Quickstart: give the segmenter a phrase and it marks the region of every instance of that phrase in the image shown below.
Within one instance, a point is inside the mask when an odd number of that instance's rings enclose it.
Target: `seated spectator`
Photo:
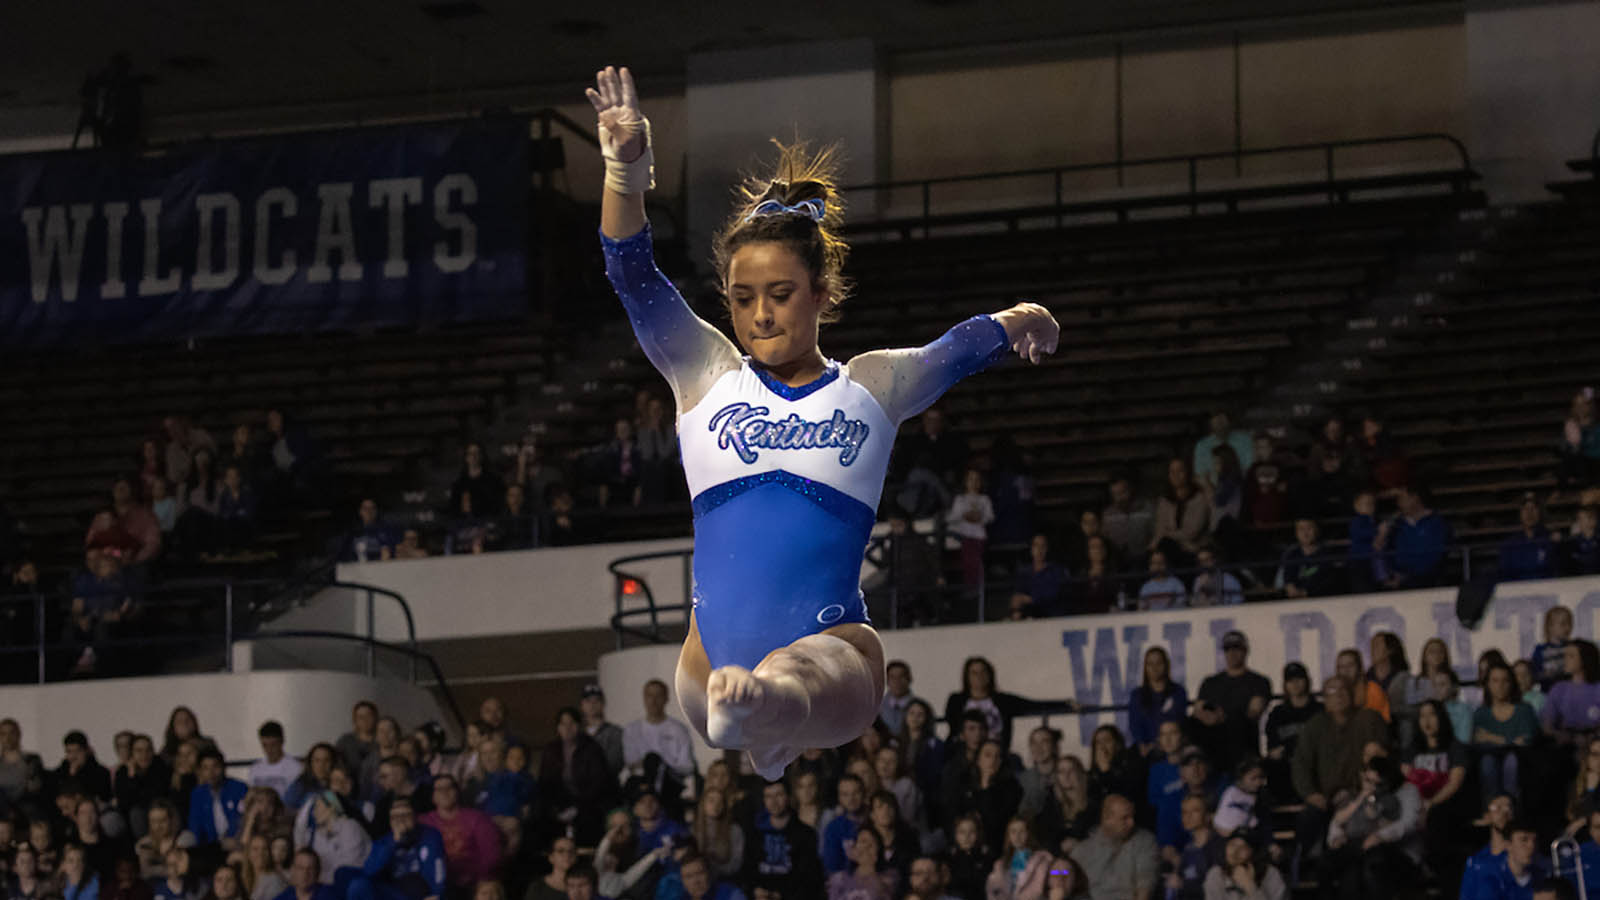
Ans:
[[[537,796],[544,819],[573,827],[578,840],[583,843],[598,839],[602,832],[604,812],[616,798],[615,783],[600,745],[583,730],[579,712],[567,706],[558,712],[556,720],[556,737],[544,748],[539,767]]]
[[[945,584],[938,552],[930,538],[915,532],[904,512],[894,509],[889,516],[890,532],[884,542],[879,568],[864,580],[862,586],[867,593],[885,593],[892,587],[901,611],[908,614],[912,623],[937,621],[941,603],[935,589]]]
[[[394,549],[393,558],[398,560],[421,559],[431,556],[429,551],[421,545],[420,532],[414,528],[408,528],[403,531],[401,540]]]
[[[56,790],[63,794],[68,793],[70,788],[97,801],[108,801],[112,798],[111,777],[107,769],[98,761],[83,732],[75,730],[67,733],[63,739],[63,760],[54,772]],[[74,814],[75,809],[66,811]]]
[[[529,509],[536,517],[544,512],[545,500],[552,486],[565,483],[563,473],[555,466],[544,462],[540,457],[537,438],[529,433],[518,447],[510,478],[511,483],[523,488]]]
[[[1070,528],[1057,549],[1068,570],[1077,571],[1087,567],[1087,545],[1090,539],[1098,537],[1105,537],[1100,516],[1096,510],[1087,508],[1079,513],[1076,527]]]
[[[1031,822],[1040,809],[1055,777],[1055,770],[1059,755],[1060,732],[1048,726],[1041,725],[1030,732],[1028,741],[1029,765],[1017,774],[1017,781],[1022,792],[1018,814]],[[886,747],[879,750],[876,758],[884,760],[886,765],[880,768],[879,774],[881,780],[884,768],[898,760],[893,747]],[[890,774],[898,774],[895,768],[889,768]]]
[[[1244,471],[1233,447],[1223,445],[1214,448],[1213,453],[1217,460],[1212,467],[1212,474],[1208,494],[1211,506],[1210,515],[1212,541],[1231,553],[1237,554],[1243,548],[1240,519],[1244,493]]]
[[[101,811],[98,802],[89,797],[82,797],[74,802],[73,813],[74,839],[83,850],[88,867],[108,884],[114,879],[116,861],[129,853],[133,842],[120,834],[116,836],[104,834],[101,827]]]
[[[451,488],[448,508],[453,514],[461,510],[461,494],[471,492],[476,502],[474,508],[478,515],[492,517],[499,514],[502,500],[505,494],[505,484],[498,474],[487,467],[483,449],[479,443],[473,442],[466,445],[463,452],[463,465]]]
[[[448,883],[463,894],[479,882],[491,880],[497,874],[501,860],[501,834],[487,816],[477,810],[460,805],[460,790],[452,775],[444,774],[434,780],[432,787],[433,810],[420,817],[420,824],[437,830],[443,842]]]
[[[147,507],[139,503],[131,481],[121,476],[112,483],[111,494],[111,509],[117,525],[132,538],[135,545],[130,564],[141,564],[149,562],[158,556],[162,548],[162,534],[159,522]]]
[[[1566,665],[1566,648],[1572,637],[1574,624],[1572,610],[1558,605],[1550,607],[1546,612],[1543,621],[1544,639],[1533,648],[1532,661],[1537,668],[1537,679],[1541,687],[1547,692],[1558,682],[1567,678]]]
[[[1370,709],[1388,722],[1391,716],[1387,691],[1380,683],[1367,677],[1362,667],[1362,660],[1359,650],[1347,648],[1338,653],[1336,660],[1336,672],[1351,688],[1356,707]]]
[[[1407,589],[1433,586],[1439,582],[1445,555],[1453,539],[1452,528],[1438,513],[1429,508],[1420,489],[1411,486],[1400,489],[1399,499],[1400,514],[1381,525],[1373,547],[1386,553],[1386,564],[1392,569],[1386,582],[1390,588]]]
[[[148,831],[136,842],[134,850],[139,866],[139,875],[146,880],[156,880],[165,878],[167,853],[173,849],[186,849],[194,847],[196,843],[193,833],[183,828],[177,808],[166,797],[153,800],[149,805],[146,819]]]
[[[1100,513],[1100,531],[1117,559],[1135,565],[1148,551],[1153,542],[1156,512],[1148,500],[1136,497],[1131,479],[1125,473],[1112,477],[1108,487],[1110,502]],[[1085,560],[1088,556],[1088,541],[1085,545]]]
[[[1456,742],[1470,744],[1472,740],[1473,724],[1476,707],[1460,698],[1461,692],[1459,678],[1453,670],[1436,670],[1432,676],[1433,688],[1432,698],[1440,702],[1446,711]],[[1498,655],[1498,650],[1492,652]]]
[[[1200,541],[1211,533],[1211,500],[1190,470],[1189,463],[1181,458],[1174,458],[1168,464],[1167,487],[1156,506],[1155,529],[1149,551],[1161,550],[1169,564],[1179,568],[1185,568],[1192,563]]]
[[[211,888],[204,896],[203,900],[246,900],[242,889],[241,871],[232,864],[224,864],[213,873],[211,880]],[[287,886],[280,881],[279,889],[266,898],[271,900]]]
[[[1073,613],[1080,614],[1106,613],[1121,607],[1125,601],[1120,582],[1115,576],[1109,546],[1104,538],[1098,536],[1088,540],[1086,545],[1087,559],[1086,567],[1080,571],[1078,577],[1069,583],[1069,604]]]
[[[1232,428],[1230,416],[1225,411],[1215,411],[1208,421],[1209,433],[1196,442],[1193,455],[1193,471],[1196,478],[1207,484],[1215,484],[1215,449],[1225,445],[1231,449],[1241,470],[1250,467],[1255,461],[1254,444],[1250,435],[1245,431]]]
[[[1223,849],[1227,841],[1214,830],[1211,811],[1204,796],[1190,795],[1181,799],[1181,819],[1185,837],[1181,847],[1162,850],[1172,868],[1165,876],[1167,895],[1175,900],[1203,900],[1207,874],[1222,863]]]
[[[1383,690],[1387,697],[1391,692],[1391,688],[1398,679],[1410,677],[1410,667],[1403,642],[1391,631],[1380,631],[1372,635],[1369,644],[1369,666],[1364,676]]]
[[[948,881],[950,893],[959,898],[984,898],[986,893],[986,883],[998,851],[991,851],[983,842],[981,824],[976,816],[969,815],[958,818],[953,828],[953,845],[948,853],[947,862],[950,874]]]
[[[240,423],[232,431],[230,445],[219,454],[218,461],[221,465],[237,465],[244,475],[246,481],[256,481],[268,474],[273,467],[270,449],[263,444],[251,423]],[[210,450],[195,452],[196,459],[200,452],[210,453]]]
[[[994,520],[993,502],[985,492],[982,472],[968,468],[964,480],[964,490],[954,498],[945,518],[948,532],[958,538],[960,543],[960,561],[964,585],[975,586],[982,580],[984,569],[984,556],[987,545],[987,528]]]
[[[1416,787],[1405,780],[1398,765],[1385,754],[1374,755],[1363,770],[1361,788],[1332,816],[1327,837],[1328,852],[1318,870],[1318,881],[1325,891],[1354,879],[1360,886],[1360,897],[1392,896],[1396,888],[1412,881],[1408,874],[1417,872],[1421,859],[1421,799]]]
[[[1274,584],[1290,598],[1316,597],[1336,595],[1345,589],[1343,567],[1321,543],[1319,526],[1314,519],[1302,517],[1295,520],[1296,543],[1283,553]]]
[[[186,556],[213,551],[216,539],[214,523],[218,510],[218,499],[221,487],[220,470],[215,466],[211,451],[201,450],[194,456],[194,464],[187,480],[181,483],[178,489],[179,496],[184,502],[173,536],[174,541]]]
[[[838,807],[826,823],[820,836],[820,850],[823,869],[828,876],[848,870],[852,862],[848,852],[848,844],[855,839],[867,819],[867,810],[863,784],[857,776],[847,773],[839,779],[837,791]]]
[[[606,702],[604,693],[599,684],[591,682],[582,688],[579,708],[582,715],[584,732],[596,740],[604,753],[608,769],[614,781],[618,778],[625,765],[623,728],[606,720]]]
[[[263,756],[252,764],[249,771],[249,785],[270,788],[282,799],[301,773],[303,767],[300,761],[284,753],[284,735],[282,725],[274,720],[262,724],[257,732]]]
[[[1565,662],[1568,679],[1555,684],[1548,695],[1547,702],[1541,715],[1544,733],[1563,746],[1586,743],[1595,729],[1600,727],[1600,651],[1593,642],[1578,639],[1569,642],[1565,650]]]
[[[1521,701],[1514,675],[1508,667],[1496,665],[1489,670],[1484,705],[1477,710],[1474,719],[1473,745],[1479,756],[1480,784],[1485,798],[1505,793],[1520,802],[1522,798],[1519,775],[1523,767],[1523,753],[1540,734],[1539,722],[1533,710]]]
[[[1353,457],[1336,453],[1319,452],[1320,444],[1313,444],[1307,476],[1295,489],[1292,506],[1295,515],[1319,520],[1338,517],[1347,513],[1352,503],[1355,486],[1363,480],[1355,472],[1360,466],[1352,462]]]
[[[585,865],[578,865],[568,870],[566,878],[566,897],[570,900],[604,900],[605,896],[599,892],[598,884],[601,876],[595,869]]]
[[[1149,576],[1140,589],[1138,600],[1138,610],[1162,610],[1182,608],[1188,605],[1187,589],[1182,581],[1169,572],[1166,552],[1155,550],[1149,556],[1148,572]]]
[[[703,856],[713,878],[717,880],[736,880],[743,868],[746,839],[744,826],[737,821],[725,790],[711,785],[708,771],[708,784],[702,791],[696,806],[691,832],[695,846]]]
[[[1357,448],[1369,481],[1382,492],[1402,490],[1410,480],[1410,461],[1389,436],[1384,422],[1375,414],[1367,414],[1362,421],[1362,432],[1357,442]]]
[[[1556,573],[1557,554],[1554,539],[1543,523],[1543,510],[1531,492],[1524,495],[1519,511],[1520,530],[1500,544],[1498,556],[1498,576],[1501,581],[1533,580],[1553,577]]]
[[[62,900],[98,900],[100,889],[100,874],[88,865],[85,848],[78,844],[68,844],[63,850],[60,869],[60,888]]]
[[[357,521],[347,535],[340,553],[340,561],[364,562],[391,558],[399,538],[392,526],[380,520],[378,505],[373,498],[367,497],[360,502]]]
[[[1097,820],[1098,812],[1091,802],[1087,773],[1081,761],[1075,756],[1064,756],[1057,760],[1055,776],[1040,811],[1033,821],[1033,831],[1047,848],[1063,854],[1069,854],[1076,844],[1087,837]]]
[[[890,660],[886,666],[885,675],[885,695],[880,707],[879,718],[893,735],[897,735],[902,729],[906,712],[912,702],[921,701],[912,692],[913,675],[910,667],[904,660]]]
[[[660,795],[649,781],[636,777],[626,786],[631,802],[637,845],[642,853],[665,847],[669,851],[683,843],[689,832],[685,826],[665,813]]]
[[[1170,657],[1164,647],[1152,646],[1145,651],[1142,662],[1143,682],[1131,692],[1128,705],[1129,737],[1141,755],[1148,755],[1154,747],[1160,726],[1167,722],[1182,723],[1187,717],[1189,702],[1187,692],[1183,685],[1172,681]]]
[[[664,402],[660,396],[652,393],[637,424],[635,445],[637,450],[639,466],[638,490],[641,504],[658,504],[664,501],[675,481],[681,480],[678,443],[673,417],[668,415]]]
[[[157,900],[199,900],[202,893],[199,880],[191,870],[191,852],[180,847],[168,850],[165,862],[165,875],[163,879],[152,884],[153,893]]]
[[[178,519],[182,512],[179,498],[173,496],[171,484],[164,478],[158,478],[150,483],[149,497],[151,514],[156,518],[164,539],[171,535],[177,526]]]
[[[1232,573],[1222,568],[1215,548],[1209,545],[1203,545],[1197,554],[1196,564],[1200,571],[1194,576],[1189,598],[1189,605],[1196,607],[1206,607],[1220,605],[1236,605],[1244,602],[1244,592],[1239,579]]]
[[[404,801],[411,807],[413,818],[432,810],[431,791],[418,784],[411,765],[404,756],[395,755],[384,758],[378,767],[375,798],[371,803],[372,812],[369,833],[375,841],[391,830],[389,826],[389,811],[394,804]]]
[[[1264,431],[1258,431],[1254,438],[1254,462],[1248,466],[1244,476],[1243,514],[1245,522],[1257,526],[1278,524],[1288,520],[1291,505],[1288,473],[1277,455],[1271,435]]]
[[[529,884],[521,900],[567,900],[566,875],[578,862],[578,852],[576,842],[564,835],[558,835],[550,844],[545,855],[549,871]]]
[[[549,487],[546,498],[546,512],[540,523],[539,530],[542,545],[552,547],[576,545],[587,542],[587,535],[573,515],[574,503],[571,491],[563,485],[557,484]]]
[[[1292,761],[1294,787],[1305,804],[1296,823],[1297,841],[1302,850],[1309,853],[1320,849],[1332,808],[1342,808],[1344,799],[1361,789],[1365,763],[1363,756],[1368,744],[1387,745],[1387,730],[1382,718],[1372,710],[1355,706],[1352,685],[1338,674],[1326,680],[1323,692],[1323,711],[1312,717],[1301,730]]]
[[[878,857],[881,850],[880,842],[875,832],[870,829],[863,829],[856,835],[848,849],[848,865],[830,873],[827,880],[827,900],[893,900],[896,878],[894,870],[878,872]]]
[[[353,773],[359,773],[365,761],[376,749],[376,732],[379,715],[378,707],[370,701],[362,700],[353,705],[351,716],[353,729],[339,737],[335,747],[346,769]]]
[[[789,791],[786,783],[780,781],[766,784],[762,792],[762,808],[755,818],[753,840],[746,855],[744,881],[750,884],[764,883],[776,888],[783,897],[790,898],[819,896],[823,887],[821,863],[818,854],[818,838],[816,832],[797,820],[789,806]]]
[[[229,466],[223,470],[222,486],[218,493],[217,525],[220,529],[220,544],[224,550],[235,550],[248,544],[255,537],[256,525],[257,502],[254,490],[244,482],[241,470],[236,466]]]
[[[1298,662],[1292,662],[1285,665],[1283,673],[1284,700],[1269,711],[1264,728],[1267,752],[1264,762],[1270,791],[1279,803],[1296,803],[1300,800],[1293,783],[1291,768],[1299,738],[1307,722],[1323,710],[1323,706],[1311,695],[1309,675],[1304,665]]]
[[[1096,898],[1128,898],[1153,897],[1158,884],[1158,852],[1155,838],[1147,831],[1136,828],[1133,803],[1123,796],[1113,794],[1106,797],[1102,805],[1100,824],[1090,836],[1076,847],[1074,853]]]
[[[887,790],[879,789],[873,793],[869,800],[868,830],[874,831],[879,840],[881,848],[879,866],[893,870],[897,875],[897,883],[904,883],[909,879],[911,863],[920,852],[920,841],[917,833],[901,816],[899,804],[894,795]]]
[[[489,550],[500,551],[529,549],[537,545],[537,518],[527,502],[526,490],[522,485],[513,483],[507,486],[504,507],[500,515],[490,523],[487,542]]]
[[[980,748],[975,761],[975,774],[961,803],[957,809],[959,813],[975,812],[984,824],[984,838],[987,846],[998,847],[1005,841],[1004,827],[1007,821],[1016,815],[1021,801],[1021,789],[1007,764],[1007,754],[999,742],[989,738]]]
[[[1600,511],[1593,506],[1585,506],[1579,509],[1569,534],[1559,548],[1561,573],[1565,575],[1584,575],[1600,573],[1600,532],[1596,529],[1600,521]]]
[[[172,415],[164,418],[162,424],[166,439],[165,456],[165,476],[171,480],[180,483],[188,477],[194,455],[202,450],[211,453],[216,451],[216,442],[205,429],[195,424],[187,415]]]
[[[113,878],[109,881],[107,889],[103,895],[108,900],[154,900],[153,891],[148,881],[140,877],[138,862],[132,857],[124,856],[116,861]]]
[[[1559,445],[1560,459],[1558,489],[1566,492],[1574,487],[1583,488],[1600,480],[1600,426],[1596,423],[1593,388],[1585,387],[1572,398],[1568,417],[1564,423],[1562,437]]]
[[[220,752],[212,747],[200,753],[198,765],[198,783],[191,794],[187,822],[199,846],[222,844],[225,849],[232,849],[233,839],[237,838],[242,822],[242,804],[249,787],[242,781],[226,777],[223,758]]]
[[[1011,599],[1012,618],[1057,616],[1065,612],[1063,602],[1068,572],[1063,566],[1049,558],[1050,551],[1049,540],[1044,534],[1036,534],[1030,540],[1029,560],[1019,567],[1014,579],[1015,586]],[[1093,512],[1086,512],[1085,516],[1093,516]]]
[[[278,896],[277,900],[335,900],[340,896],[333,887],[322,881],[319,858],[317,854],[308,848],[301,848],[294,853],[288,880],[290,887]]]
[[[355,773],[363,796],[369,799],[375,798],[381,791],[378,785],[379,770],[382,763],[400,754],[401,727],[398,721],[390,716],[383,716],[378,719],[374,734],[373,752],[367,755]]]
[[[678,871],[665,878],[658,889],[656,896],[659,900],[744,900],[744,896],[735,885],[713,874],[706,858],[691,849],[678,862]]]
[[[1227,841],[1222,861],[1208,872],[1203,886],[1205,900],[1224,900],[1235,897],[1251,898],[1255,900],[1282,900],[1289,895],[1286,883],[1277,869],[1267,861],[1265,855],[1242,837],[1235,837]]]
[[[1536,680],[1532,665],[1526,658],[1516,661],[1513,665],[1513,673],[1516,680],[1518,693],[1521,701],[1529,706],[1534,712],[1536,717],[1541,713],[1546,700],[1546,696]]]
[[[412,900],[441,897],[447,885],[446,858],[441,834],[430,826],[419,824],[409,799],[397,796],[388,811],[389,831],[376,839],[364,864],[358,872],[349,872],[347,897],[351,900]],[[336,877],[336,893],[339,880],[340,872]]]
[[[1533,883],[1544,874],[1544,868],[1537,853],[1537,830],[1530,822],[1516,821],[1508,826],[1504,854],[1494,862],[1470,868],[1464,873],[1460,896],[1463,900],[1501,900],[1505,898],[1533,897]]]
[[[1414,741],[1407,749],[1408,755],[1401,765],[1402,775],[1417,789],[1422,800],[1425,828],[1425,847],[1429,859],[1440,859],[1462,840],[1461,823],[1468,821],[1475,804],[1465,790],[1469,758],[1465,744],[1456,741],[1445,711],[1437,701],[1427,701],[1420,707]]]
[[[1376,495],[1370,491],[1361,491],[1355,495],[1352,505],[1353,514],[1348,524],[1347,571],[1350,590],[1354,593],[1369,593],[1377,590],[1379,585],[1388,582],[1389,570],[1379,538],[1387,539],[1387,522],[1381,527],[1376,519]]]
[[[1157,751],[1153,754],[1148,774],[1146,799],[1149,807],[1154,811],[1155,834],[1158,845],[1164,848],[1179,847],[1186,838],[1181,821],[1181,804],[1189,789],[1181,773],[1186,753],[1200,754],[1196,747],[1185,747],[1179,723],[1169,722],[1161,725]]]
[[[237,874],[241,879],[241,891],[252,900],[273,900],[290,886],[285,872],[281,870],[271,850],[272,839],[265,833],[255,833],[245,844],[245,853]]]
[[[15,897],[19,900],[36,900],[47,895],[54,879],[48,874],[40,871],[38,853],[29,842],[19,842],[13,851],[7,888],[9,896]]]
[[[1273,841],[1267,807],[1261,803],[1266,782],[1266,770],[1260,758],[1246,758],[1237,768],[1233,783],[1222,792],[1213,817],[1213,827],[1220,836],[1227,838],[1243,836],[1253,846],[1265,848]],[[1190,796],[1206,796],[1198,791],[1191,791]]]
[[[1043,896],[1054,855],[1038,847],[1027,821],[1021,818],[1012,818],[1006,823],[1000,852],[986,881],[986,893],[988,900],[1021,900]]]
[[[324,884],[332,884],[336,872],[345,867],[357,868],[364,863],[371,849],[371,838],[360,822],[346,814],[343,800],[329,788],[312,795],[306,806],[307,812],[297,818],[294,829],[294,846],[314,851],[319,860],[319,872]]]
[[[946,891],[947,879],[944,867],[939,859],[928,855],[923,855],[913,861],[908,882],[908,891],[903,900],[954,900]]]
[[[124,636],[126,627],[139,613],[130,579],[124,571],[121,552],[107,548],[88,551],[86,555],[87,571],[74,578],[68,617],[62,641],[78,649],[69,674],[77,676],[92,675],[101,671],[103,650],[96,647]]]
[[[340,759],[338,752],[332,744],[318,742],[311,747],[306,756],[304,767],[284,792],[284,804],[293,812],[300,813],[313,796],[329,788],[332,769]]]
[[[445,555],[481,554],[485,551],[489,530],[489,523],[475,512],[475,495],[469,490],[462,490],[458,493],[449,521],[444,550]]]

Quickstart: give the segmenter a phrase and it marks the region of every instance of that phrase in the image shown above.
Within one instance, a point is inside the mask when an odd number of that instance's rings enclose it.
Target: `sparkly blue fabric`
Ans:
[[[804,398],[837,379],[839,375],[839,363],[830,359],[823,374],[807,384],[796,386],[787,385],[757,363],[745,357],[750,364],[751,371],[758,377],[767,388],[787,400],[794,401]]]
[[[694,607],[701,640],[712,668],[733,664],[753,669],[770,651],[839,624],[870,622],[859,587],[861,563],[875,514],[862,503],[828,487],[780,470],[731,481],[703,492],[695,498]]]

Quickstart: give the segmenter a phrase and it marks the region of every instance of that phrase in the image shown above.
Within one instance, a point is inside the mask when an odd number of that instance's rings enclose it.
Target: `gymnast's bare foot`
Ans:
[[[747,749],[756,746],[769,747],[776,744],[803,721],[809,704],[800,683],[791,677],[765,675],[759,676],[740,666],[728,665],[712,671],[707,682],[707,735],[713,747]]]

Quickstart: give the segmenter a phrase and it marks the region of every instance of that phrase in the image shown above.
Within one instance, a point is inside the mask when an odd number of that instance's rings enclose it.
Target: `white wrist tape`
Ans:
[[[645,118],[643,126],[645,145],[643,153],[633,161],[625,162],[616,157],[616,148],[618,144],[627,142],[625,137],[622,141],[602,139],[602,151],[606,167],[605,187],[621,194],[641,193],[655,187],[653,172],[653,146],[649,121]]]

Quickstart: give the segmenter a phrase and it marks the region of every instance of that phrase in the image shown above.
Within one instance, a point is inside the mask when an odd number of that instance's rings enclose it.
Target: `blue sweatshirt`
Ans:
[[[1437,512],[1430,511],[1413,523],[1403,516],[1395,519],[1392,534],[1392,565],[1397,572],[1411,578],[1429,576],[1437,572],[1452,536],[1452,528]]]
[[[1156,837],[1159,846],[1183,848],[1190,837],[1181,825],[1181,806],[1188,789],[1181,777],[1178,765],[1164,759],[1151,765],[1147,783],[1147,794],[1149,802],[1156,812]]]
[[[194,835],[198,845],[217,843],[221,838],[236,836],[241,824],[241,805],[249,787],[238,779],[225,778],[219,790],[214,792],[209,784],[199,784],[191,791],[187,823],[188,828]],[[215,822],[214,798],[219,796],[227,826],[226,832],[218,833]]]
[[[398,844],[391,832],[375,840],[363,867],[363,874],[376,881],[393,883],[413,874],[420,876],[428,886],[428,896],[441,896],[446,884],[446,864],[442,837],[436,829],[425,825],[418,825],[405,844]]]

